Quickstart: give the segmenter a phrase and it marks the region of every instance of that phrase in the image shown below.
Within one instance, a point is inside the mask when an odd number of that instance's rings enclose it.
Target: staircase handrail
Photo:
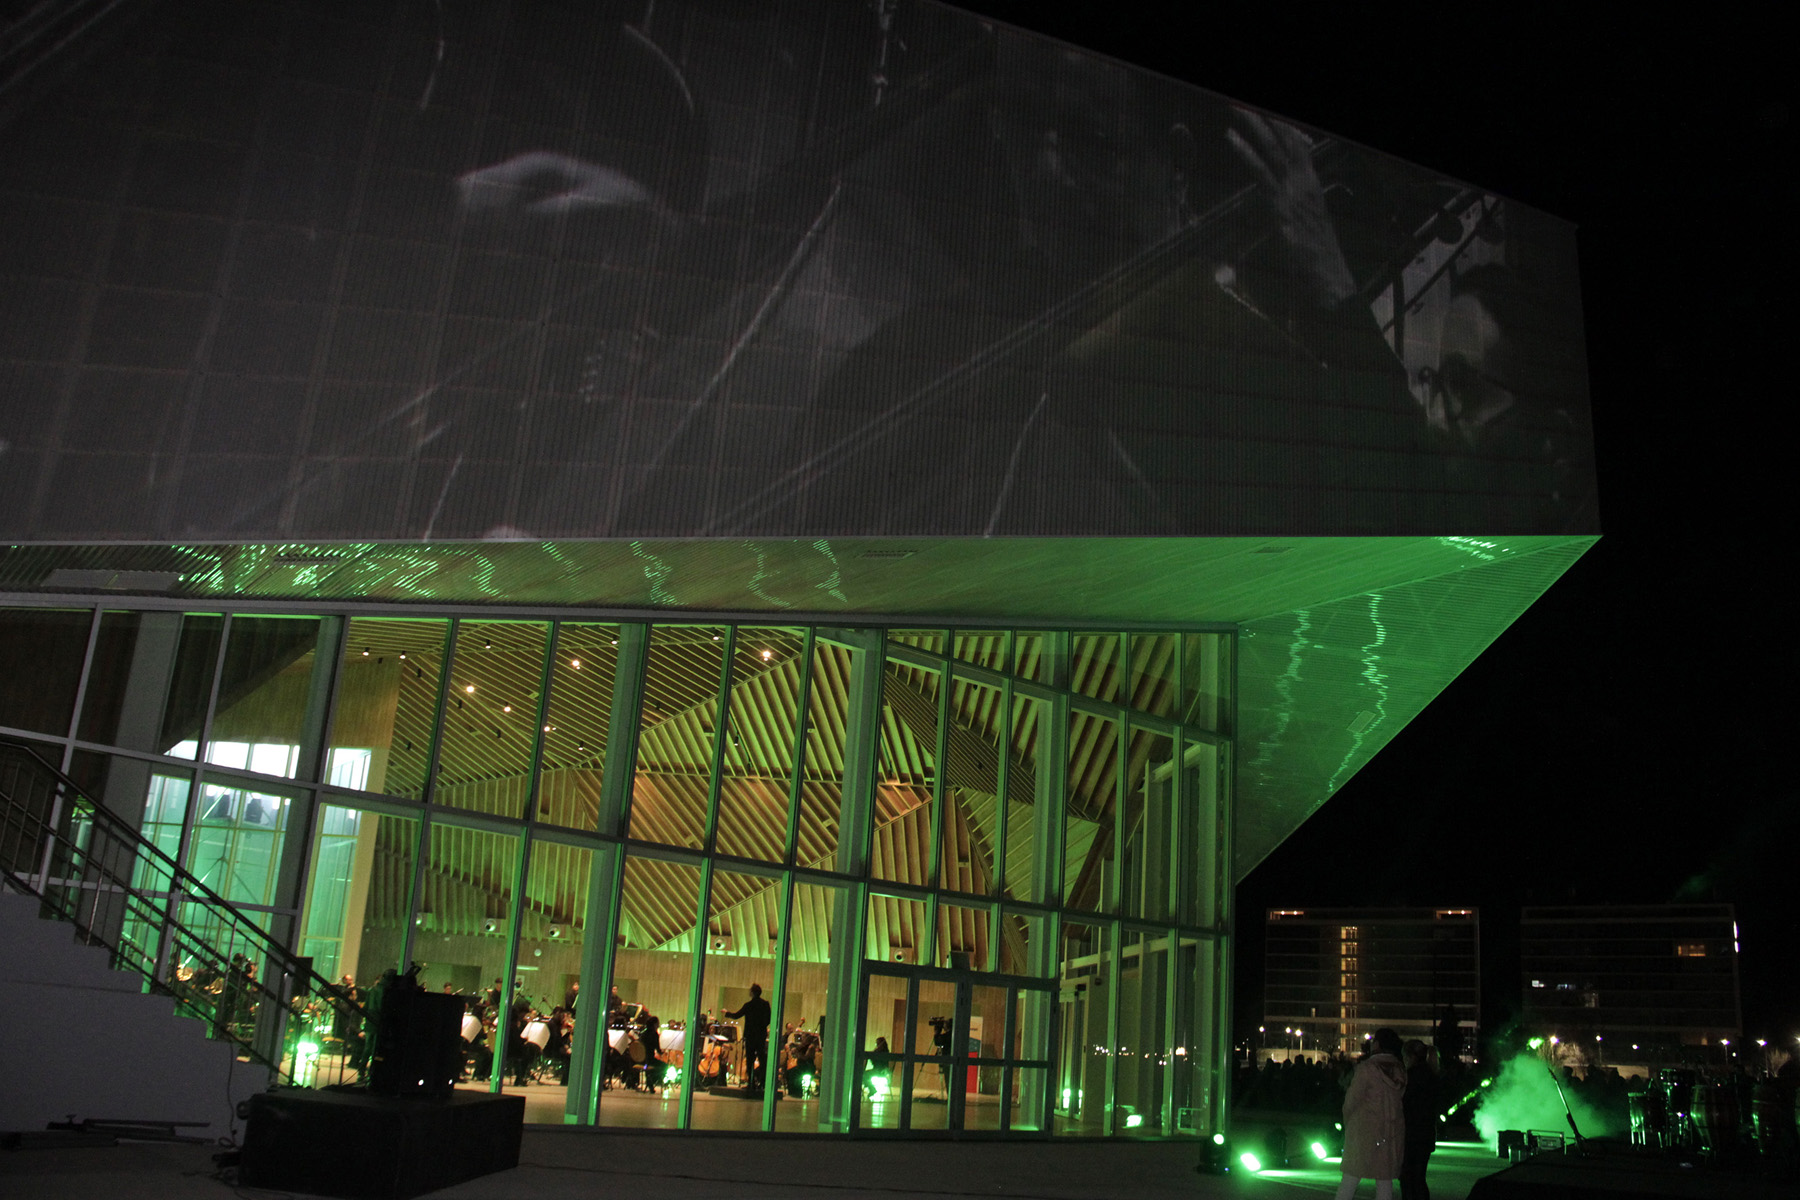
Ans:
[[[209,955],[227,986],[271,1001],[282,1014],[284,1031],[297,1001],[314,994],[363,1023],[363,1029],[372,1031],[369,1010],[312,968],[310,960],[296,954],[262,926],[190,872],[118,814],[100,802],[28,744],[0,736],[0,753],[11,752],[47,778],[53,791],[80,803],[81,816],[105,827],[107,834],[129,851],[131,866],[124,874],[97,861],[67,833],[2,788],[6,823],[28,833],[34,843],[33,863],[47,863],[52,844],[102,877],[80,887],[101,887],[124,899],[133,917],[181,935],[181,943],[191,955]],[[8,882],[42,901],[76,926],[86,941],[101,944],[143,976],[152,989],[172,996],[181,1006],[215,1019],[215,1031],[243,1048],[281,1076],[294,1076],[278,1061],[285,1056],[280,1047],[271,1055],[198,1003],[193,992],[160,977],[160,954],[148,964],[102,931],[50,895],[54,888],[41,871],[0,866]],[[296,985],[287,998],[263,979],[245,976],[202,936],[176,916],[178,903],[195,900],[204,909],[225,918],[234,942],[242,938],[264,962],[278,967]],[[143,888],[130,880],[137,863],[146,861],[169,882],[166,889]],[[74,817],[75,803],[64,809],[64,820]],[[38,827],[31,832],[21,819]]]

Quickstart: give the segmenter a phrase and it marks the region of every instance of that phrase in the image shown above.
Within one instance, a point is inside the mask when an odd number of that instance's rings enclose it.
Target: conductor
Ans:
[[[743,1038],[748,1089],[760,1096],[764,1089],[771,1007],[768,1001],[762,998],[762,988],[754,982],[749,989],[749,998],[739,1010],[723,1013],[725,1017],[744,1020]]]

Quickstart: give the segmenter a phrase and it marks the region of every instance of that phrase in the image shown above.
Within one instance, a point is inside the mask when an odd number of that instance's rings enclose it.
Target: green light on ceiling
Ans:
[[[1280,698],[1274,727],[1264,739],[1252,766],[1267,766],[1272,762],[1282,743],[1283,737],[1296,712],[1294,685],[1301,682],[1302,651],[1313,646],[1306,636],[1312,627],[1307,609],[1297,609],[1294,613],[1297,622],[1288,649],[1288,665],[1283,674],[1274,680],[1274,686]]]
[[[649,583],[652,604],[673,606],[678,604],[677,598],[663,586],[672,571],[672,566],[663,559],[650,552],[642,541],[633,541],[629,544],[632,554],[645,563],[644,570],[645,579]]]
[[[774,596],[765,591],[762,586],[763,581],[774,577],[767,569],[767,554],[753,541],[746,541],[742,544],[755,555],[755,570],[746,586],[759,598],[778,608],[792,608],[792,602]]]
[[[1375,689],[1374,719],[1359,727],[1351,726],[1352,745],[1326,785],[1327,793],[1334,793],[1346,775],[1353,772],[1366,758],[1361,751],[1369,731],[1382,727],[1387,717],[1388,691],[1387,675],[1381,670],[1380,648],[1387,642],[1388,632],[1380,616],[1381,592],[1368,594],[1368,617],[1374,632],[1374,639],[1360,648],[1361,675]]]
[[[829,578],[813,585],[816,590],[824,592],[841,603],[849,603],[841,589],[841,572],[837,558],[828,540],[820,539],[812,543],[813,548],[821,554],[831,565],[832,571]]]
[[[1472,537],[1460,537],[1450,536],[1435,539],[1442,545],[1469,555],[1483,562],[1495,562],[1502,555],[1511,553],[1511,549],[1494,542]]]

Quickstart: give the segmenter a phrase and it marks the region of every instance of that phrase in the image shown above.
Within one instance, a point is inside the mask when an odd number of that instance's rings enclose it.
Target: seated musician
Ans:
[[[702,1040],[700,1051],[701,1056],[696,1071],[697,1086],[705,1088],[725,1084],[726,1059],[725,1048],[729,1043],[729,1038],[723,1033],[717,1032],[705,1013],[696,1027]]]
[[[888,1077],[891,1073],[893,1056],[886,1038],[877,1036],[874,1049],[865,1055],[862,1087],[865,1093],[873,1098],[877,1093],[876,1079]]]
[[[520,994],[513,1002],[508,1017],[506,1035],[507,1065],[511,1068],[514,1086],[526,1086],[530,1080],[530,1071],[536,1060],[537,1047],[524,1039],[524,1029],[532,1019],[533,1014],[530,1001]]]
[[[542,1053],[543,1060],[551,1067],[558,1083],[566,1085],[569,1069],[572,1016],[564,1006],[557,1006],[547,1020],[549,1031],[549,1039]]]
[[[464,1062],[469,1078],[479,1082],[486,1082],[491,1076],[493,1053],[489,1025],[485,1018],[487,1009],[484,1003],[478,1000],[468,1002],[461,1026]]]
[[[356,984],[352,975],[344,974],[334,989],[332,1021],[332,1034],[353,1067],[360,1070],[366,1061],[365,1037],[360,1009],[365,1000],[363,992]]]
[[[639,1035],[643,1044],[645,1056],[643,1066],[644,1086],[650,1090],[659,1090],[663,1085],[665,1065],[660,1058],[661,1044],[661,1028],[658,1018],[646,1008],[640,1015],[638,1025]]]

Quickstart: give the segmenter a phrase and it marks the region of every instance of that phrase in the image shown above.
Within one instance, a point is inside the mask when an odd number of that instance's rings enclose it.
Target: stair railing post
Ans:
[[[44,826],[43,849],[35,882],[37,891],[41,894],[46,888],[50,877],[51,861],[55,846],[55,834],[60,816],[62,788],[59,781],[51,786],[51,799],[48,818]]]

